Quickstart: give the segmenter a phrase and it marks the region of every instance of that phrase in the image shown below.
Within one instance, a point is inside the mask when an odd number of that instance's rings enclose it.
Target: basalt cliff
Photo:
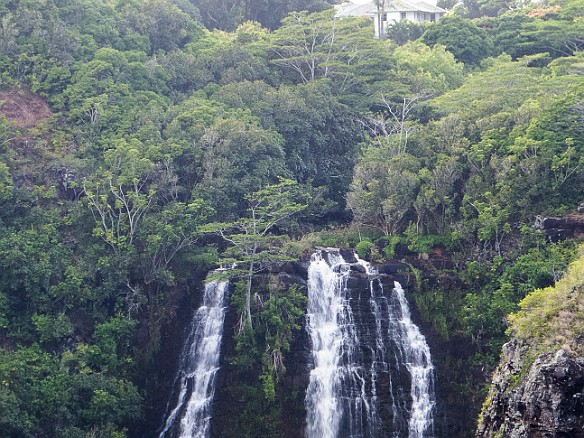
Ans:
[[[521,302],[521,310],[511,317],[512,340],[504,346],[501,362],[493,377],[492,384],[479,421],[476,437],[584,437],[584,257],[574,262],[562,280],[553,287],[534,291]]]

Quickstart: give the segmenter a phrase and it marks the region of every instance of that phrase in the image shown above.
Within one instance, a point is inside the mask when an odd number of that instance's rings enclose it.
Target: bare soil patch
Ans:
[[[39,96],[29,91],[13,89],[7,90],[0,90],[0,113],[13,123],[16,128],[29,128],[52,116],[52,112],[46,102]]]

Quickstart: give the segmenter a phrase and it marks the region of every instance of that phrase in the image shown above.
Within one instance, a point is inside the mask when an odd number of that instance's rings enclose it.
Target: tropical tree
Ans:
[[[425,25],[422,23],[417,23],[403,19],[405,20],[395,21],[387,27],[386,34],[389,39],[400,45],[406,44],[408,42],[417,40],[422,36],[425,30]]]
[[[420,169],[420,163],[415,157],[404,152],[396,155],[389,154],[386,147],[380,147],[372,145],[367,148],[355,169],[355,173],[350,191],[347,196],[347,203],[353,214],[355,223],[378,229],[387,235],[397,233],[405,228],[405,220],[412,209],[419,183],[418,173]]]
[[[492,41],[488,34],[471,21],[466,19],[446,16],[428,28],[425,32],[422,37],[423,42],[430,46],[440,44],[453,54],[458,61],[470,66],[478,66],[481,60],[491,55],[492,51]]]
[[[282,27],[275,31],[272,51],[274,55],[272,62],[290,72],[294,80],[303,83],[329,77],[337,92],[341,95],[367,81],[378,72],[377,65],[384,64],[388,67],[390,63],[389,50],[385,43],[372,37],[371,23],[367,19],[349,17],[341,19],[335,16],[334,10],[327,10],[319,13],[295,12],[282,21]],[[382,73],[387,75],[387,69]]]
[[[441,45],[435,45],[431,48],[420,42],[412,42],[397,48],[393,53],[397,61],[397,76],[402,83],[411,84],[411,93],[421,95],[437,95],[460,86],[463,81],[463,64],[455,60],[454,56]]]
[[[287,258],[279,251],[286,236],[281,234],[270,234],[276,229],[282,231],[293,217],[306,208],[306,205],[295,202],[298,195],[296,183],[292,180],[282,178],[279,183],[271,185],[245,196],[248,206],[248,215],[230,223],[217,223],[205,225],[204,229],[217,233],[230,245],[220,262],[226,266],[233,266],[233,269],[227,271],[226,275],[232,278],[237,276],[246,280],[245,302],[241,322],[241,329],[248,327],[253,330],[251,303],[252,282],[254,274],[264,269],[267,263]]]
[[[119,140],[114,147],[106,152],[106,165],[99,172],[84,181],[84,190],[88,204],[96,220],[97,224],[94,233],[105,241],[112,249],[118,255],[125,250],[133,243],[142,220],[155,201],[156,187],[153,183],[154,163],[146,154],[144,145],[135,138],[128,142],[124,140]]]

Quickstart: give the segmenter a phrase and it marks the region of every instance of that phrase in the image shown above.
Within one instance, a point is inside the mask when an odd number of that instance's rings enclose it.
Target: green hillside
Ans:
[[[437,354],[439,388],[454,407],[458,402],[469,415],[447,421],[451,436],[469,434],[506,335],[507,315],[516,311],[512,332],[541,344],[569,343],[582,316],[574,297],[562,301],[560,311],[572,318],[566,328],[549,317],[540,292],[528,293],[555,284],[575,255],[580,231],[552,240],[533,226],[536,215],[561,216],[575,211],[584,198],[584,2],[564,0],[519,8],[507,2],[472,2],[452,9],[445,19],[413,29],[395,24],[384,39],[373,39],[373,23],[367,18],[336,19],[325,2],[158,0],[0,0],[0,437],[114,437],[154,435],[166,403],[163,392],[177,351],[169,340],[199,300],[202,279],[221,261],[239,261],[241,279],[232,303],[245,318],[235,335],[240,351],[228,360],[238,364],[247,384],[234,389],[250,417],[234,427],[243,436],[253,436],[265,422],[285,423],[282,409],[285,366],[272,367],[267,359],[273,351],[284,364],[304,312],[304,299],[295,288],[272,295],[252,282],[254,272],[277,260],[296,260],[317,245],[351,247],[374,262],[403,257],[420,276],[414,299],[418,312],[443,352]],[[431,254],[443,254],[446,262],[439,267]],[[255,221],[259,210],[274,222]],[[265,436],[280,436],[278,430],[266,430]]]

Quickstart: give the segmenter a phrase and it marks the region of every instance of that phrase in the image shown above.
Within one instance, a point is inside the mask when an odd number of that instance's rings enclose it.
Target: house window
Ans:
[[[406,12],[401,12],[401,20],[405,20],[406,18]]]
[[[432,13],[431,15],[430,13],[430,21],[434,22],[435,20],[436,22],[436,14]]]

